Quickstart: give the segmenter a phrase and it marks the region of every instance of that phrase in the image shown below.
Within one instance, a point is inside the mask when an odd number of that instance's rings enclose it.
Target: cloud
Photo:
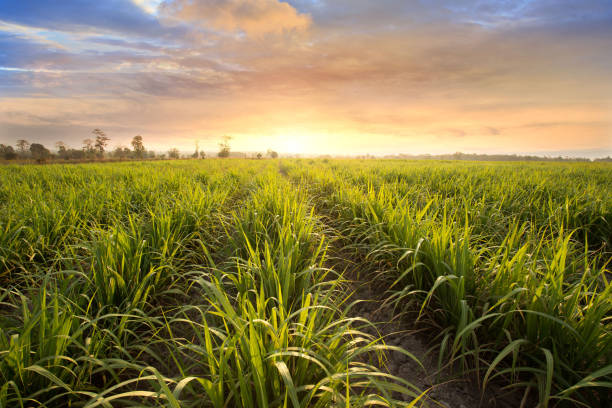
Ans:
[[[147,12],[151,14],[156,14],[158,9],[159,5],[163,0],[132,0],[135,4]]]
[[[299,13],[296,9],[289,4],[278,0],[203,0],[199,1],[187,0],[164,1],[160,6],[160,11],[163,16],[185,21],[208,28],[222,31],[235,32],[240,31],[252,36],[258,36],[270,33],[278,34],[289,31],[304,31],[312,22],[308,15]]]

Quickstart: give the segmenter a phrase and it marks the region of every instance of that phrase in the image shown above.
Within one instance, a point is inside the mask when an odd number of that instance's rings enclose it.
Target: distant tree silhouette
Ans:
[[[41,144],[35,143],[34,143],[30,145],[30,151],[32,156],[37,162],[42,163],[44,162],[51,156],[50,151]]]
[[[119,146],[114,149],[112,155],[114,158],[123,159],[130,157],[132,155],[132,151],[129,148],[125,147]]]
[[[133,148],[134,156],[137,158],[142,158],[145,154],[146,150],[143,143],[143,139],[141,135],[137,135],[132,138],[131,144]]]
[[[83,142],[83,150],[86,156],[90,157],[94,155],[95,154],[94,145],[94,140],[90,139],[84,139]]]
[[[226,135],[223,137],[223,141],[219,143],[219,145],[220,149],[218,153],[218,157],[222,158],[226,158],[230,156],[230,150],[231,150],[229,142],[232,138],[231,136]]]
[[[17,148],[18,151],[21,156],[26,156],[27,152],[28,152],[30,147],[30,144],[27,140],[19,139],[16,144]]]
[[[206,153],[204,151],[200,151],[200,159],[205,159],[206,157]]]
[[[58,156],[62,159],[67,159],[68,157],[68,151],[65,143],[61,141],[59,141],[55,143],[55,145],[58,150]]]
[[[79,160],[83,160],[86,156],[86,152],[84,150],[80,149],[74,149],[70,148],[72,149],[67,149],[66,156],[69,159]]]
[[[268,149],[267,154],[270,158],[274,159],[278,158],[278,154],[277,152],[270,149]]]
[[[15,152],[13,147],[9,145],[0,144],[0,157],[6,160],[12,160],[14,159],[18,156]]]
[[[97,152],[98,157],[103,157],[105,150],[106,145],[107,146],[108,142],[110,139],[101,129],[96,128],[92,132],[95,136],[95,148]]]
[[[192,154],[192,158],[198,158],[199,156],[199,140],[196,140],[195,143],[195,151],[193,155]]]
[[[173,148],[168,151],[168,157],[172,159],[179,159],[180,157],[180,153],[178,149],[174,148]]]

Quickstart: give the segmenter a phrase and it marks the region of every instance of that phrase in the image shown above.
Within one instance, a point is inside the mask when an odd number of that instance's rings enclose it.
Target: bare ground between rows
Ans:
[[[329,242],[327,266],[339,273],[343,273],[344,278],[348,280],[349,291],[353,292],[353,301],[360,299],[360,303],[349,311],[349,317],[362,317],[374,323],[376,328],[364,327],[364,331],[384,338],[386,344],[400,347],[414,355],[421,363],[423,367],[406,355],[398,352],[391,352],[387,354],[386,368],[390,374],[405,380],[422,390],[429,390],[423,407],[468,408],[494,407],[504,408],[529,407],[530,403],[521,400],[522,395],[514,391],[503,390],[500,384],[491,383],[483,393],[475,378],[458,377],[446,369],[438,370],[437,353],[431,353],[432,338],[419,328],[414,315],[400,314],[385,301],[389,295],[384,279],[377,279],[381,274],[356,251],[344,247],[338,238]],[[398,399],[402,399],[402,395],[393,395]]]

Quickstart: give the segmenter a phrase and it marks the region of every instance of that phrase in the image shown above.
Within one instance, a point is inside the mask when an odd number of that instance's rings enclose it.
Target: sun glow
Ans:
[[[301,154],[308,153],[309,140],[311,141],[312,138],[306,135],[293,133],[286,133],[279,138],[281,139],[280,148],[281,152],[291,154]]]

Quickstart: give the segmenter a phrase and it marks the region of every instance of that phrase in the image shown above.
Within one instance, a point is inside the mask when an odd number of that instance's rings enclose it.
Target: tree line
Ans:
[[[51,159],[74,160],[93,160],[106,158],[123,159],[140,159],[155,158],[156,154],[152,151],[147,151],[144,145],[142,136],[138,135],[133,137],[131,143],[132,149],[120,146],[111,151],[107,151],[107,149],[110,139],[103,130],[97,128],[92,131],[93,138],[84,139],[81,149],[71,148],[61,141],[56,142],[57,153],[53,153],[41,143],[30,143],[26,140],[22,139],[16,142],[16,149],[9,145],[0,144],[0,158],[7,160],[24,159],[30,159],[39,162],[44,162]]]
[[[34,160],[40,164],[52,159],[83,161],[97,160],[106,158],[122,160],[127,159],[135,160],[150,159],[180,159],[181,155],[178,149],[172,148],[165,153],[158,154],[152,150],[147,151],[141,135],[134,136],[130,142],[131,148],[119,146],[111,151],[107,150],[110,139],[103,130],[97,128],[92,131],[92,137],[83,140],[81,149],[70,148],[62,141],[55,142],[56,153],[52,152],[41,143],[31,143],[23,139],[17,141],[15,146],[0,144],[0,159],[9,160]],[[223,158],[230,157],[231,151],[230,143],[231,136],[224,136],[222,141],[219,145],[218,157]],[[205,159],[206,155],[204,151],[199,151],[199,144],[196,140],[196,148],[194,153],[183,157]],[[266,154],[269,158],[278,158],[278,152],[269,149]],[[258,153],[256,158],[262,159],[264,154]]]
[[[416,155],[406,154],[386,155],[381,158],[386,159],[397,159],[420,160],[429,160],[484,161],[560,161],[583,162],[587,162],[594,161],[598,162],[605,161],[612,161],[611,157],[593,159],[577,157],[550,157],[531,155],[503,154],[481,154],[457,152],[452,154],[442,154],[436,155],[426,154]],[[372,155],[359,158],[374,158]]]

